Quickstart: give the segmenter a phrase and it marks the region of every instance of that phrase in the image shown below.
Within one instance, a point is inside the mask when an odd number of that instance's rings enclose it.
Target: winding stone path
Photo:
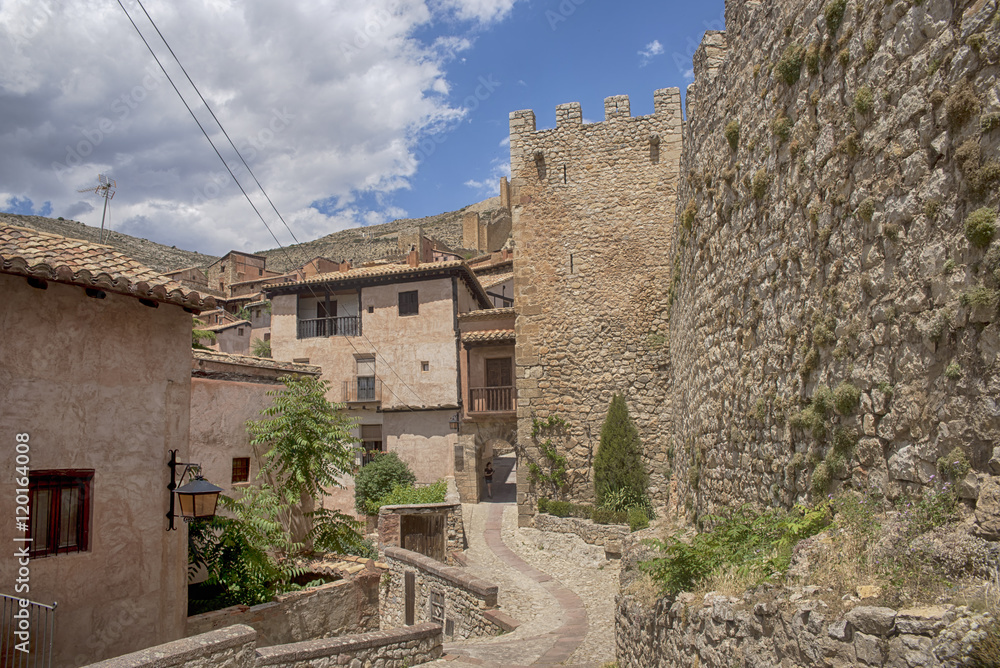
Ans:
[[[504,541],[504,532],[510,537],[512,524],[516,527],[516,505],[509,503],[466,505],[467,518],[471,516],[469,538],[469,569],[499,585],[502,610],[522,623],[514,632],[497,637],[446,643],[444,658],[427,665],[437,668],[475,666],[490,668],[520,668],[530,666],[576,666],[580,668],[596,668],[613,659],[614,648],[608,646],[607,625],[609,620],[589,620],[587,610],[589,603],[553,575],[530,564]],[[573,554],[545,555],[541,544],[528,546],[521,542],[517,547],[538,550],[544,557],[562,559],[563,566],[571,562]],[[575,574],[579,588],[581,578],[591,579],[596,567],[580,564]],[[600,575],[605,588],[618,577],[611,577],[617,570],[617,564],[613,570]],[[592,634],[600,629],[601,637],[597,642],[587,642],[589,629]],[[504,513],[508,522],[504,527]]]

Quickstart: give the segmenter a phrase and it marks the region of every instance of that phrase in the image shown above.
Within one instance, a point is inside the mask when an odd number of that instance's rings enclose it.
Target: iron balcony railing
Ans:
[[[515,388],[511,386],[502,386],[498,387],[470,388],[471,397],[469,413],[494,412],[508,412],[516,410]]]
[[[355,462],[357,467],[363,467],[372,461],[382,453],[381,442],[376,442],[364,441],[355,451]]]
[[[54,632],[54,615],[56,604],[48,605],[25,600],[26,605],[22,607],[21,598],[0,593],[0,665],[4,668],[50,668],[52,663]]]
[[[372,377],[362,377],[343,382],[343,400],[346,403],[357,402],[381,402],[382,398],[382,381]]]
[[[307,319],[299,319],[298,324],[298,330],[297,335],[299,339],[338,336],[361,336],[361,318],[356,316],[348,316],[346,317],[338,317]]]

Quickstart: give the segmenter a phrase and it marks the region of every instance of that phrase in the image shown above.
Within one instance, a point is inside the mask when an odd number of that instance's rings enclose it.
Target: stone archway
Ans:
[[[495,421],[464,422],[459,438],[462,452],[463,465],[461,473],[456,466],[456,479],[462,502],[473,503],[488,500],[483,473],[487,461],[494,460],[494,497],[491,501],[500,502],[514,502],[516,498],[516,489],[512,490],[502,487],[516,466],[516,422],[512,420]],[[504,493],[498,496],[498,490]]]

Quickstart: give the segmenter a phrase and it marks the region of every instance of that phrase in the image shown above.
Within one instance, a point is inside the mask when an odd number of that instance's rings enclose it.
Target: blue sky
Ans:
[[[556,104],[580,101],[586,121],[602,121],[604,97],[628,93],[633,115],[652,113],[654,89],[688,85],[692,56],[705,29],[722,29],[723,0],[698,3],[590,0],[291,0],[278,4],[264,0],[230,3],[222,0],[142,0],[300,242],[349,227],[454,210],[497,194],[497,182],[509,170],[508,113],[533,108],[540,128],[554,126]],[[100,201],[76,191],[96,184],[97,173],[107,173],[119,183],[111,214],[112,229],[185,248],[216,254],[273,247],[275,242],[235,185],[115,2],[96,7],[87,0],[6,0],[0,10],[0,138],[0,208],[12,212],[65,217],[100,225]],[[124,3],[231,165],[238,160],[152,30],[134,0]],[[236,172],[282,244],[291,242],[290,235],[242,168]]]

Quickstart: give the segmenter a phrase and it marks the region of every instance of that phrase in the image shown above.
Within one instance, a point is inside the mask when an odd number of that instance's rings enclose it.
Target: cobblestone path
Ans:
[[[516,506],[511,503],[465,505],[469,545],[468,556],[470,571],[498,585],[500,609],[521,623],[513,632],[498,637],[446,643],[444,658],[427,665],[437,668],[458,668],[469,666],[516,668],[527,666],[576,666],[580,668],[597,668],[614,659],[613,613],[619,566],[617,562],[605,562],[602,548],[586,545],[578,537],[517,528]]]

